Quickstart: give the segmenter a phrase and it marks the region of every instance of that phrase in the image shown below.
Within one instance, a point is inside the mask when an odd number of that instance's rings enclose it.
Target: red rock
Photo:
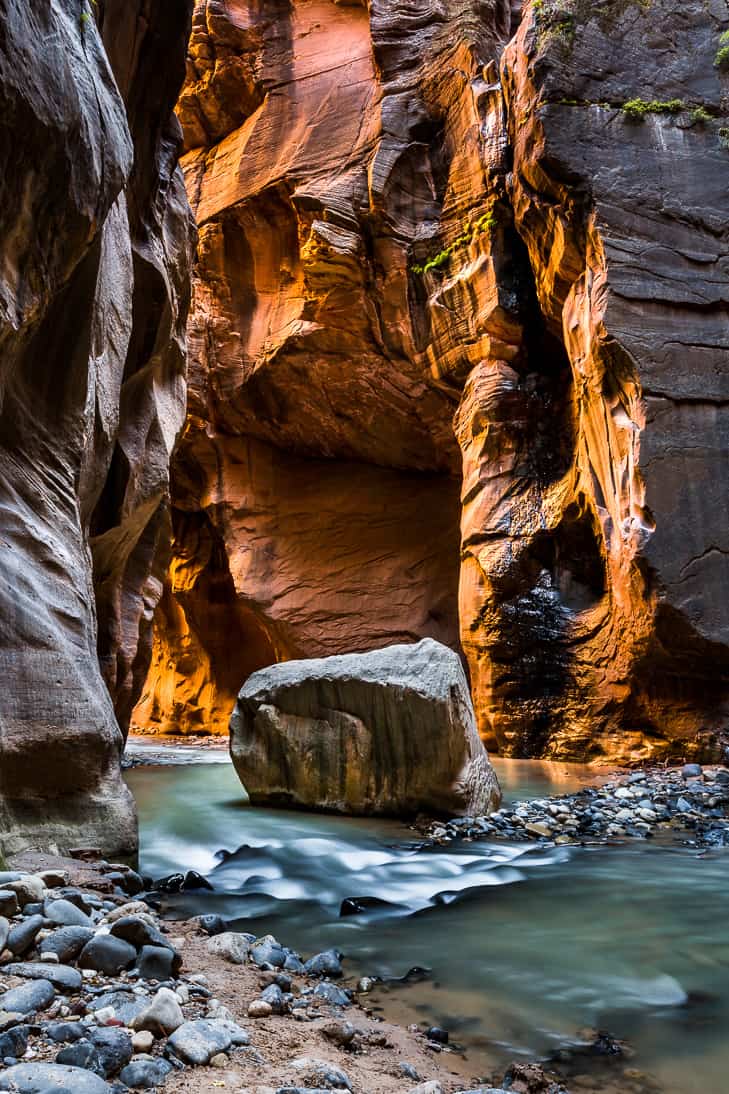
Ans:
[[[703,105],[719,120],[727,76],[713,65],[718,25],[698,0],[678,11],[669,2],[600,8],[471,0],[366,5],[297,0],[273,17],[247,1],[198,0],[180,116],[186,133],[185,176],[201,235],[190,326],[191,380],[187,428],[174,466],[174,557],[156,629],[154,663],[135,721],[145,728],[224,732],[233,697],[248,672],[271,660],[365,649],[427,634],[454,644],[453,519],[463,466],[459,619],[480,730],[490,746],[507,753],[581,760],[716,756],[727,738],[729,663],[726,368],[726,153],[718,122],[661,109],[633,122],[620,107],[630,98]],[[669,57],[654,35],[657,24],[673,44]],[[388,523],[377,522],[383,496]]]

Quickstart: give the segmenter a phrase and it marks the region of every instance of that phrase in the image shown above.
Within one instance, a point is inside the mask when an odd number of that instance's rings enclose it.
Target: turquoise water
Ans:
[[[413,965],[431,970],[423,984],[389,986],[386,1008],[399,1017],[442,1024],[478,1058],[513,1059],[516,1054],[547,1056],[562,1045],[576,1042],[579,1029],[593,1025],[628,1040],[637,1052],[633,1065],[657,1077],[667,1094],[718,1094],[729,1089],[729,1051],[724,1033],[729,1021],[729,931],[725,922],[729,888],[729,853],[662,848],[640,843],[621,847],[537,849],[529,845],[470,844],[418,850],[416,834],[397,823],[265,810],[245,805],[237,778],[228,762],[138,768],[126,773],[140,811],[141,869],[156,876],[191,867],[208,875],[216,891],[172,898],[172,915],[218,911],[244,928],[272,930],[286,943],[307,954],[334,944],[347,955],[347,971],[401,978]],[[586,779],[585,771],[560,765],[496,761],[507,798],[572,791]],[[339,918],[344,897],[377,897],[383,903],[364,916]]]

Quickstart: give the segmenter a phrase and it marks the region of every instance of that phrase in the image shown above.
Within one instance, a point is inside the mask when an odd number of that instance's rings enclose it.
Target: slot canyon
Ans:
[[[729,1071],[729,942],[722,912],[729,898],[729,0],[0,0],[0,1094],[326,1094],[721,1094]]]

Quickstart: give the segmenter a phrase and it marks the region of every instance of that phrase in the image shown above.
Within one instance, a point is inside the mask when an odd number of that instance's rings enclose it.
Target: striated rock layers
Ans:
[[[496,777],[477,731],[467,682],[458,654],[430,638],[415,644],[397,645],[366,653],[276,664],[252,674],[241,690],[230,723],[231,757],[253,804],[303,807],[361,815],[414,815],[421,811],[479,815],[497,807],[501,797]]]
[[[6,850],[91,843],[111,852],[132,852],[136,843],[135,813],[119,769],[122,734],[149,664],[151,621],[167,559],[169,458],[185,413],[184,352],[192,227],[181,175],[176,168],[180,131],[172,112],[182,79],[191,5],[153,0],[100,0],[98,7],[78,0],[0,1],[0,575],[0,839]]]
[[[174,471],[174,552],[139,722],[149,728],[221,731],[244,672],[275,660],[365,649],[429,635],[455,646],[455,523],[462,468],[459,622],[480,732],[491,746],[510,754],[584,759],[714,755],[726,743],[729,670],[727,395],[727,69],[717,52],[728,21],[723,4],[661,0],[420,0],[337,3],[332,0],[200,0],[196,6],[186,82],[178,108],[186,136],[185,175],[200,230],[200,253],[191,323],[191,396],[186,430]]]

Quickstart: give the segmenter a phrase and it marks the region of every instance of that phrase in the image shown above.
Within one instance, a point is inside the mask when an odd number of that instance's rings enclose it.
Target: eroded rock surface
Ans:
[[[160,593],[169,523],[168,460],[185,413],[184,348],[191,238],[189,209],[177,163],[180,131],[171,113],[181,83],[191,5],[108,1],[98,7],[67,0],[32,5],[4,0],[0,4],[0,386],[0,664],[4,681],[0,701],[0,835],[6,850],[18,850],[29,842],[46,848],[88,842],[112,851],[131,851],[136,843],[135,812],[119,771],[122,736],[149,661],[151,617]]]
[[[463,623],[483,715],[506,750],[557,755],[623,757],[720,754],[726,743],[729,688],[729,615],[722,591],[729,577],[727,309],[729,214],[725,130],[729,81],[715,58],[728,13],[717,4],[575,3],[532,5],[504,57],[501,71],[515,168],[508,184],[518,235],[527,248],[540,310],[548,332],[564,352],[550,362],[561,395],[548,412],[557,418],[566,458],[547,470],[528,431],[517,442],[532,457],[511,480],[509,503],[498,502],[510,535],[504,536],[490,520],[472,534],[463,586],[483,591],[482,605],[498,605],[492,632],[476,623],[475,599]]]
[[[478,734],[467,682],[457,653],[429,638],[416,644],[392,646],[367,653],[282,663],[254,673],[242,687],[230,724],[232,762],[253,804],[296,806],[355,814],[414,815],[422,811],[473,815],[497,806],[501,796],[498,783]]]
[[[728,15],[719,3],[628,0],[457,0],[356,4],[300,0],[264,9],[248,0],[198,0],[180,114],[186,136],[185,177],[202,235],[192,320],[192,390],[186,433],[175,465],[174,559],[156,632],[154,662],[137,720],[147,728],[219,731],[244,673],[274,660],[371,648],[428,634],[454,646],[457,477],[462,469],[459,622],[479,728],[487,743],[506,753],[584,759],[717,755],[726,744],[729,685],[727,434],[727,70],[714,62]]]
[[[459,224],[482,199],[481,171],[472,179],[459,146],[475,124],[467,75],[509,29],[500,0],[414,4],[411,10],[319,0],[269,6],[211,1],[196,4],[186,84],[179,109],[189,151],[182,161],[201,236],[190,328],[190,398],[187,428],[174,469],[175,542],[169,583],[157,627],[153,668],[135,722],[146,729],[225,732],[230,709],[245,673],[278,659],[366,650],[426,636],[457,646],[458,490],[459,456],[451,425],[456,399],[430,371],[420,283],[408,265],[436,246],[449,175],[456,204],[448,217]],[[444,306],[442,324],[457,322]]]

